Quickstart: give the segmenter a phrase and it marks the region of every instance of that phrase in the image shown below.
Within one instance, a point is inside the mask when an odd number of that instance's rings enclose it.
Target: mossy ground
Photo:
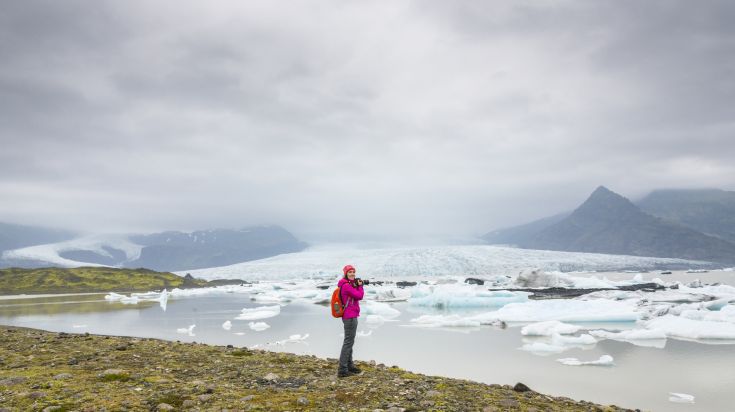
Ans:
[[[51,268],[29,269],[16,268],[0,269],[0,294],[67,293],[102,292],[116,291],[121,292],[141,292],[164,289],[207,286],[208,282],[198,279],[186,279],[173,273],[152,271],[147,269],[123,269],[104,267],[80,267],[78,268]]]
[[[368,363],[357,363],[363,371],[361,375],[340,379],[336,378],[336,361],[313,357],[238,348],[134,338],[68,334],[2,326],[0,332],[0,410],[13,411],[146,411],[163,409],[215,411],[228,410],[277,411],[372,411],[376,409],[418,411],[618,411],[623,409],[544,395],[533,391],[516,392],[511,387],[416,374],[398,368]]]

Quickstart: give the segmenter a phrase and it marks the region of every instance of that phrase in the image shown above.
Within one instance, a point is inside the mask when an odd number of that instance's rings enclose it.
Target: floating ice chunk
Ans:
[[[603,355],[597,360],[593,361],[589,361],[583,362],[576,358],[569,358],[557,359],[557,361],[565,365],[574,366],[582,366],[586,365],[593,366],[614,366],[613,357],[609,355]]]
[[[735,324],[735,305],[727,305],[718,311],[704,310],[685,310],[681,312],[680,316],[687,319],[720,322],[726,322]]]
[[[552,335],[552,343],[556,345],[592,345],[597,343],[596,339],[592,336],[588,334],[583,334],[579,336],[563,336],[557,333]]]
[[[556,273],[545,273],[541,268],[534,268],[532,269],[528,269],[521,271],[515,280],[515,284],[519,287],[526,288],[537,288],[560,287],[572,287],[572,282],[561,277]]]
[[[474,307],[498,307],[515,302],[524,302],[528,300],[529,292],[490,291],[481,286],[462,284],[446,284],[430,286],[422,285],[413,289],[409,303],[413,305],[443,308]]]
[[[523,303],[512,303],[505,306],[496,311],[484,313],[469,318],[478,321],[484,325],[495,320],[502,320],[508,322],[536,322],[554,320],[569,322],[629,322],[636,321],[640,318],[640,314],[637,310],[636,302],[626,301],[612,301],[604,299],[592,300],[576,300],[561,299],[555,300],[530,301]]]
[[[411,296],[411,291],[406,289],[389,287],[384,287],[380,288],[371,288],[375,297],[375,301],[386,302],[393,302],[404,301],[408,300]]]
[[[281,346],[290,343],[306,343],[305,341],[309,336],[309,334],[299,335],[301,334],[293,334],[295,335],[290,335],[288,339],[281,340],[271,343],[268,344],[271,345],[279,345]]]
[[[540,322],[524,326],[521,330],[521,335],[532,336],[550,336],[554,334],[573,334],[579,331],[581,328],[580,326],[568,324],[554,320],[550,321]]]
[[[362,301],[361,306],[361,310],[364,314],[369,315],[379,315],[386,319],[393,319],[399,316],[401,312],[396,309],[392,307],[388,304],[383,302],[369,301]]]
[[[371,335],[373,331],[371,330],[367,331],[358,331],[357,334],[358,337],[367,337]]]
[[[612,332],[604,330],[593,330],[589,332],[590,335],[601,338],[608,339],[625,341],[632,340],[653,340],[666,339],[666,334],[661,330],[634,329],[616,332]]]
[[[617,332],[613,332],[604,330],[593,330],[588,333],[591,335],[603,339],[610,339],[630,343],[636,346],[657,348],[662,349],[666,346],[666,342],[667,336],[663,331],[659,330],[637,329],[631,329]]]
[[[277,316],[280,312],[280,305],[274,305],[272,306],[263,306],[252,308],[246,308],[242,309],[242,313],[234,319],[241,320],[253,320],[264,319]]]
[[[666,334],[667,337],[689,339],[735,339],[735,324],[726,322],[722,322],[702,320],[694,320],[672,315],[667,315],[650,320],[645,323],[645,328],[653,330],[658,330]]]
[[[258,331],[262,331],[267,329],[270,328],[270,324],[269,326],[266,322],[249,322],[249,327],[251,330]]]
[[[193,332],[193,331],[196,326],[194,323],[187,328],[179,328],[177,329],[177,333],[184,334],[188,334],[188,336],[195,336]]]
[[[121,303],[126,304],[138,304],[140,300],[137,296],[133,296],[127,297],[124,296],[123,298],[119,300]]]
[[[105,296],[104,299],[108,301],[119,301],[126,297],[125,295],[118,294],[114,292],[111,292]]]
[[[456,315],[423,315],[419,317],[412,319],[409,321],[417,326],[426,327],[476,327],[481,325],[479,321]]]
[[[222,328],[226,330],[230,330],[232,328],[232,324],[231,321],[227,320],[222,324]]]
[[[678,393],[670,392],[669,395],[669,401],[677,403],[685,403],[694,404],[695,402],[695,397],[692,395],[682,393]]]

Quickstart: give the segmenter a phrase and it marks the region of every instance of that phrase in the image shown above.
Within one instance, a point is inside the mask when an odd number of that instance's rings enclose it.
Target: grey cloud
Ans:
[[[344,233],[402,235],[421,234],[474,234],[566,210],[579,203],[600,183],[631,198],[658,187],[719,187],[733,190],[733,75],[733,7],[728,3],[645,2],[423,2],[341,3],[328,8],[319,3],[227,2],[211,8],[201,4],[130,2],[30,2],[3,5],[0,29],[0,167],[0,220],[68,225],[94,231],[184,229],[264,223],[279,223],[304,236]]]

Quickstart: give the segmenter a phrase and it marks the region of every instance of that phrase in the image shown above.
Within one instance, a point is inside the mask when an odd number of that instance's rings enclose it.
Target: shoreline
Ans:
[[[158,410],[222,410],[285,411],[332,410],[439,411],[443,410],[482,411],[518,410],[537,411],[632,411],[612,405],[607,406],[561,397],[552,397],[516,386],[487,384],[465,380],[418,374],[393,366],[361,361],[355,362],[364,371],[361,375],[340,379],[336,378],[336,359],[233,347],[129,337],[50,332],[22,327],[0,326],[0,411],[41,411]]]

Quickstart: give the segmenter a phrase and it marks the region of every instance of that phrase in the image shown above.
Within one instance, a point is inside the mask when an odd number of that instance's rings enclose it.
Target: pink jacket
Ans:
[[[345,310],[343,316],[344,319],[357,318],[360,313],[359,301],[363,299],[364,293],[363,287],[359,286],[355,289],[346,278],[341,278],[338,283],[338,286],[341,286],[341,295],[342,301],[345,305]]]

